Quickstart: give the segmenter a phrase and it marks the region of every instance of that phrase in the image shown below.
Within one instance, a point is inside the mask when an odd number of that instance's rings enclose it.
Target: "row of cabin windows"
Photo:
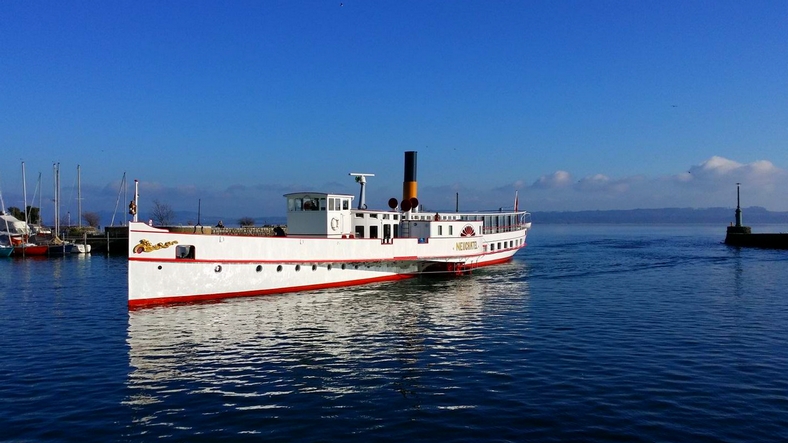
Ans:
[[[379,226],[369,226],[369,237],[365,236],[367,227],[363,226],[355,226],[355,238],[372,238],[374,239],[379,238]],[[398,238],[399,236],[399,225],[395,224],[383,224],[383,239]]]
[[[326,211],[326,198],[315,198],[305,197],[303,198],[288,198],[288,211]],[[328,211],[341,210],[348,210],[350,205],[350,200],[346,198],[328,198]]]
[[[503,249],[507,248],[511,248],[516,246],[520,246],[522,243],[522,239],[518,239],[518,240],[509,241],[505,242],[498,242],[497,245],[497,250],[498,250],[502,249],[502,245],[503,245]],[[491,243],[490,246],[490,251],[495,251],[496,249],[496,243]]]

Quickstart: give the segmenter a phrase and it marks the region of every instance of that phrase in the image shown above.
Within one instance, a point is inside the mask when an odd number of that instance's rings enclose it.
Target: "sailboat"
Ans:
[[[73,248],[72,244],[64,241],[59,238],[60,229],[59,220],[60,176],[60,164],[56,162],[53,166],[54,188],[54,196],[53,200],[54,204],[54,234],[51,240],[48,244],[48,252],[50,256],[63,256],[71,253]]]
[[[21,221],[10,215],[3,215],[4,221],[12,223],[12,230],[8,231],[10,239],[14,249],[13,255],[18,256],[40,256],[47,255],[48,249],[48,245],[40,245],[29,242],[30,230],[27,220]],[[25,165],[22,161],[23,191],[24,195],[25,217],[28,218],[27,209],[27,200],[25,174]]]
[[[82,200],[81,195],[81,172],[80,165],[77,165],[77,182],[78,198],[77,196],[78,204],[78,225],[81,232],[82,224],[82,208],[81,204]],[[87,244],[84,232],[83,235],[83,243],[71,243],[71,253],[77,253],[85,254],[91,252],[91,245]]]

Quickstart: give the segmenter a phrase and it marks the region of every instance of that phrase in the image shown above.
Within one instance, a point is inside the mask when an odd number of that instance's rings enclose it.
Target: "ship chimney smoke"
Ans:
[[[404,177],[403,186],[403,197],[402,201],[409,201],[413,198],[417,198],[417,151],[406,151],[405,154]]]

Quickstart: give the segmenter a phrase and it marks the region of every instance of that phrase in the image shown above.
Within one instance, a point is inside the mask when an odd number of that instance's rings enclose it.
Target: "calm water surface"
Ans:
[[[729,248],[721,244],[725,226],[535,226],[527,247],[509,264],[483,270],[462,278],[435,278],[342,289],[128,311],[126,305],[126,259],[101,256],[0,260],[0,441],[444,441],[787,441],[788,429],[788,252]]]

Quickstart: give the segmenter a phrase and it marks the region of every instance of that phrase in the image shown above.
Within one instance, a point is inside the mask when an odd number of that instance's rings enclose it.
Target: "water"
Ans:
[[[725,227],[625,226],[536,226],[529,237],[529,246],[510,263],[460,278],[421,279],[362,287],[127,311],[125,259],[99,256],[0,261],[0,440],[7,441],[423,441],[787,441],[788,431],[788,251],[736,249],[721,245]]]

